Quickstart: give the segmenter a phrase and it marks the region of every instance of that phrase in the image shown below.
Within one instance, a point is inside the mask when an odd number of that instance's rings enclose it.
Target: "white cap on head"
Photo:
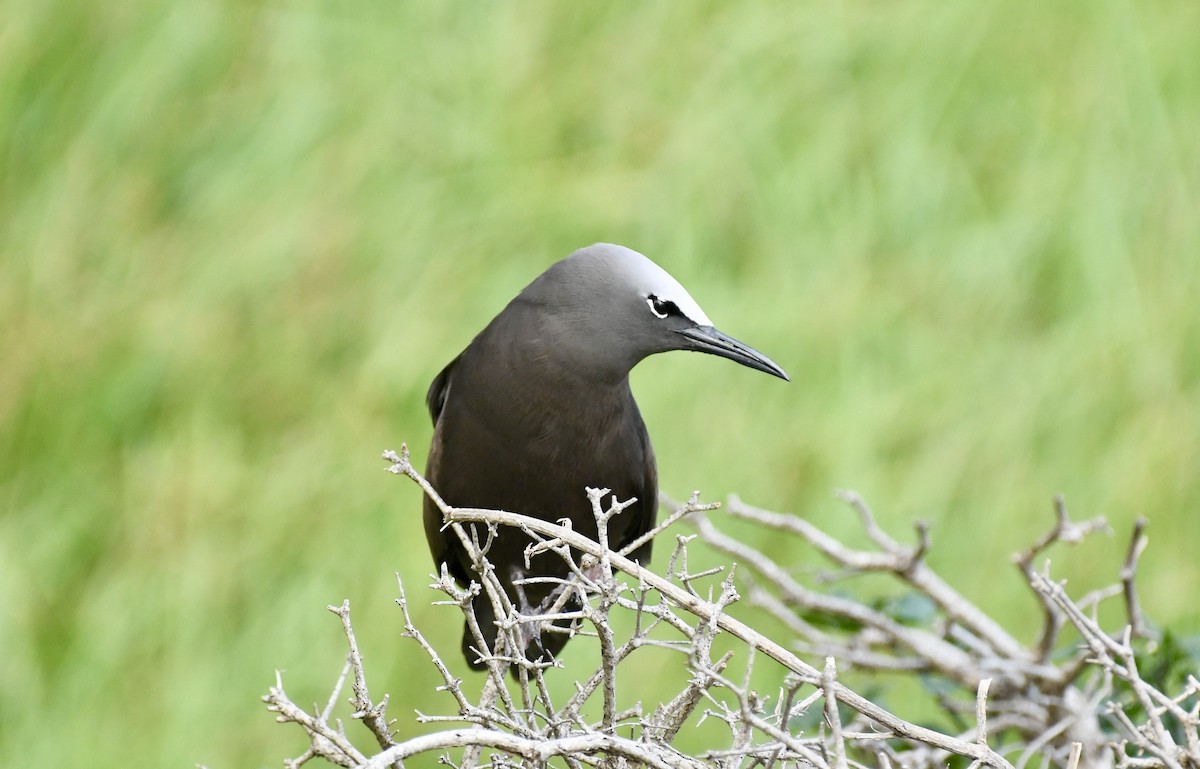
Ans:
[[[656,297],[660,301],[673,303],[683,315],[701,327],[714,325],[707,315],[682,285],[666,271],[643,254],[623,246],[606,243],[597,243],[585,250],[594,254],[602,254],[610,259],[614,271],[619,271],[634,285],[644,298]]]

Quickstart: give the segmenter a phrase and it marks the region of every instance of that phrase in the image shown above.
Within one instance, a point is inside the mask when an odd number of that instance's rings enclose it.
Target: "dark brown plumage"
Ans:
[[[654,526],[657,503],[657,470],[649,437],[630,389],[628,376],[635,363],[651,354],[677,349],[711,352],[786,379],[783,370],[758,353],[715,330],[703,311],[675,280],[643,256],[623,247],[597,244],[558,262],[528,286],[433,380],[426,399],[435,428],[425,476],[446,502],[454,506],[502,509],[550,520],[569,518],[574,528],[592,539],[598,535],[585,487],[608,487],[618,499],[638,498],[609,524],[610,545],[618,550]],[[549,552],[534,557],[526,573],[523,553],[530,540],[522,533],[502,526],[487,555],[513,603],[523,607],[513,581],[527,575],[566,577],[563,561]],[[425,500],[425,531],[435,564],[445,563],[456,580],[465,585],[474,578],[469,557],[452,531],[442,529],[442,514],[430,500]],[[531,638],[529,657],[556,656],[569,636],[548,632]],[[491,603],[482,595],[475,601],[475,612],[489,647],[494,646],[497,631]],[[524,587],[524,608],[539,606],[555,585],[533,583]],[[465,631],[462,650],[472,668],[482,668],[473,638]],[[647,564],[652,544],[646,543],[630,556]]]

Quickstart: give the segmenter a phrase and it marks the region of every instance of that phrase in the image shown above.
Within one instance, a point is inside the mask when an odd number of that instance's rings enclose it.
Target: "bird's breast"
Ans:
[[[586,499],[585,487],[607,487],[622,498],[641,495],[647,466],[654,458],[646,449],[645,428],[631,396],[626,399],[606,393],[574,398],[568,395],[543,392],[539,394],[510,391],[506,400],[495,390],[476,395],[452,390],[438,425],[440,492],[450,504],[460,506],[497,507],[553,520],[562,517],[561,510]]]

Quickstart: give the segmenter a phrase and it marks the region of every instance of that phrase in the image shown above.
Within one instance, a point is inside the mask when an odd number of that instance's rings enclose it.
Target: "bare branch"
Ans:
[[[1144,517],[1138,517],[1135,522],[1126,558],[1122,566],[1120,574],[1127,614],[1134,637],[1148,637],[1148,633],[1142,613],[1135,585],[1137,566],[1141,555],[1149,542],[1145,532],[1147,521]]]
[[[835,769],[848,769],[845,740],[842,728],[841,720],[837,705],[837,693],[833,685],[836,679],[836,665],[833,657],[827,657],[822,677],[822,688],[825,704],[825,718],[830,727]]]
[[[984,678],[979,682],[976,703],[977,742],[982,745],[987,745],[988,741],[987,726],[987,697],[991,682],[991,679]]]
[[[359,769],[380,769],[419,754],[467,746],[496,749],[512,755],[524,757],[539,766],[554,756],[575,756],[601,753],[635,760],[655,769],[705,769],[705,764],[669,749],[655,749],[642,742],[601,733],[582,734],[556,739],[533,739],[520,737],[502,731],[482,729],[444,731],[411,739],[397,745],[359,765]]]
[[[435,603],[458,607],[485,669],[482,692],[470,697],[453,667],[415,625],[403,584],[398,585],[405,637],[412,639],[438,672],[448,711],[417,714],[416,720],[442,730],[397,743],[386,713],[388,697],[372,702],[348,602],[329,609],[339,616],[349,652],[325,705],[306,712],[288,699],[279,676],[263,699],[279,721],[297,723],[308,736],[305,752],[283,763],[291,769],[318,757],[342,767],[401,768],[422,753],[440,754],[441,763],[456,767],[546,767],[770,769],[934,769],[961,755],[973,767],[1071,769],[1191,769],[1200,767],[1200,680],[1188,675],[1181,692],[1165,693],[1147,682],[1138,667],[1139,654],[1153,646],[1134,587],[1137,565],[1146,548],[1145,521],[1137,522],[1117,585],[1096,587],[1075,599],[1033,563],[1057,542],[1074,543],[1106,527],[1102,518],[1075,524],[1060,497],[1055,500],[1055,526],[1014,558],[1046,615],[1037,645],[1028,648],[932,570],[926,560],[933,546],[928,525],[917,523],[914,544],[902,544],[885,530],[862,498],[850,491],[839,496],[857,512],[866,549],[833,537],[808,521],[752,507],[733,497],[728,512],[776,536],[797,537],[837,566],[839,577],[876,576],[850,586],[874,590],[882,578],[905,593],[860,597],[840,582],[836,594],[815,574],[816,588],[753,547],[719,530],[696,492],[645,536],[614,552],[608,526],[630,503],[601,488],[587,490],[598,534],[591,540],[569,526],[505,511],[450,507],[411,465],[405,452],[386,454],[391,471],[415,481],[442,512],[445,526],[466,548],[474,581],[462,588],[444,568],[430,586],[444,597]],[[542,633],[567,633],[595,640],[600,661],[579,674],[570,658],[552,674],[551,685],[577,675],[570,697],[548,684],[545,671],[563,664],[524,653]],[[620,674],[629,658],[645,654],[688,665],[689,675],[676,694],[642,705],[649,694]],[[561,560],[560,577],[497,573],[487,557],[502,525],[527,535],[527,567],[546,558]],[[877,672],[910,680],[902,705],[923,696],[936,716],[917,725],[881,705]],[[628,555],[682,519],[699,533],[676,537],[663,574],[628,560]],[[711,718],[724,736],[692,756],[675,746],[686,725],[700,725]],[[336,714],[345,682],[350,681],[349,716],[363,721],[376,746],[366,751],[352,742]],[[1117,634],[1101,629],[1094,608],[1100,600],[1123,594],[1130,625]],[[731,557],[729,565],[710,568],[692,548],[705,545]],[[1059,631],[1070,622],[1084,641],[1080,649],[1058,648]],[[819,671],[796,652],[825,662]],[[866,681],[870,698],[849,684]]]
[[[1025,577],[1027,583],[1031,583],[1034,570],[1034,559],[1052,545],[1059,542],[1077,543],[1093,532],[1109,530],[1106,520],[1101,516],[1082,523],[1076,523],[1070,520],[1064,497],[1060,494],[1054,498],[1055,526],[1025,550],[1013,556],[1014,561]],[[1054,649],[1064,622],[1062,614],[1035,589],[1034,593],[1042,607],[1044,616],[1042,633],[1036,649],[1036,658],[1040,662],[1047,660]]]
[[[612,566],[652,587],[676,605],[703,620],[715,622],[725,631],[763,652],[792,672],[815,685],[820,683],[821,673],[778,643],[717,609],[714,605],[685,590],[622,556],[609,553]],[[393,473],[406,475],[419,485],[438,507],[448,524],[475,523],[492,523],[522,528],[549,539],[560,539],[574,549],[598,559],[605,554],[598,544],[563,526],[512,512],[450,507],[409,463],[406,448],[401,455],[384,455],[393,465],[389,468]],[[900,736],[931,744],[957,754],[984,761],[988,765],[1000,767],[1012,766],[988,748],[951,737],[901,719],[839,683],[834,683],[835,691],[840,701]]]
[[[928,547],[928,532],[923,525],[917,526],[921,544],[914,548],[906,548],[882,533],[864,502],[854,492],[842,492],[841,496],[860,512],[869,536],[885,550],[881,554],[849,549],[804,519],[794,516],[785,516],[751,507],[734,498],[729,505],[730,515],[751,520],[762,525],[801,536],[836,563],[855,572],[886,572],[894,574],[929,597],[954,621],[970,629],[1005,657],[1020,658],[1028,652],[994,621],[954,590],[924,563],[924,554]]]
[[[375,737],[380,747],[385,749],[394,744],[389,724],[386,717],[387,695],[377,705],[373,704],[369,695],[362,659],[350,619],[350,606],[348,600],[344,600],[340,607],[329,606],[328,609],[339,616],[349,645],[348,662],[354,675],[352,685],[353,697],[351,701],[355,710],[353,717],[362,721]]]

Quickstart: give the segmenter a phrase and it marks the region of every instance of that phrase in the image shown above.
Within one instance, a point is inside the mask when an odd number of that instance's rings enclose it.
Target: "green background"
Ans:
[[[1052,494],[1062,491],[1076,516],[1108,515],[1117,535],[1051,554],[1075,595],[1114,580],[1133,517],[1150,517],[1141,595],[1151,618],[1189,633],[1199,629],[1200,453],[1200,4],[1160,2],[507,3],[263,2],[90,3],[6,0],[0,21],[0,766],[273,766],[304,749],[298,728],[276,726],[258,701],[280,667],[297,702],[323,701],[341,666],[343,639],[325,604],[351,598],[376,697],[389,690],[402,734],[413,734],[412,708],[445,712],[432,670],[400,632],[393,571],[403,576],[421,624],[462,671],[454,612],[430,607],[417,488],[385,474],[378,453],[408,441],[420,466],[431,432],[422,399],[429,380],[509,298],[553,260],[599,239],[644,251],[685,284],[719,326],[769,354],[793,375],[791,385],[704,355],[659,355],[636,370],[633,384],[657,447],[663,491],[678,498],[695,489],[805,516],[858,542],[853,516],[831,494],[839,486],[863,492],[889,528],[905,538],[914,517],[933,523],[933,566],[1027,640],[1041,618],[1008,558],[1050,525]],[[803,569],[820,562],[795,544],[760,537],[779,560]],[[657,705],[653,666],[635,696]]]

